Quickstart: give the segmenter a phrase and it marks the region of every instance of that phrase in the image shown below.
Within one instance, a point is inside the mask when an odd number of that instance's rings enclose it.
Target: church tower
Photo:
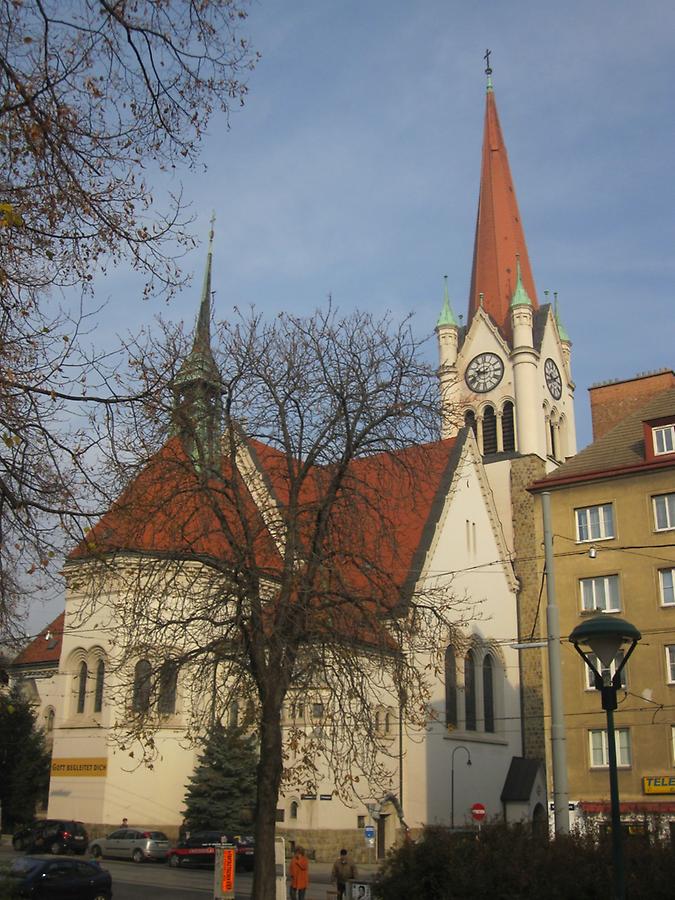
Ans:
[[[213,229],[212,219],[200,306],[191,351],[181,366],[173,382],[173,433],[179,435],[198,469],[218,468],[223,415],[222,406],[222,383],[219,371],[212,353],[210,331],[211,307],[211,284]]]
[[[546,461],[547,468],[553,468],[576,452],[574,408],[574,385],[571,375],[571,342],[561,323],[557,305],[539,304],[505,142],[502,133],[488,62],[480,186],[466,327],[460,327],[450,308],[446,282],[443,309],[436,328],[439,345],[439,374],[444,437],[453,436],[461,424],[471,424],[486,462],[516,454],[534,454]]]

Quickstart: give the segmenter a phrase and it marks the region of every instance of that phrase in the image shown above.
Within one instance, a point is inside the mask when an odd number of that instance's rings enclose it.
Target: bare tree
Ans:
[[[342,319],[330,308],[306,319],[282,315],[270,324],[255,314],[220,330],[216,343],[222,364],[214,367],[204,326],[174,382],[171,416],[174,435],[162,446],[70,560],[72,607],[84,619],[107,623],[119,683],[118,736],[126,748],[138,754],[137,741],[151,758],[167,672],[179,673],[190,733],[196,737],[209,721],[222,720],[234,700],[246,705],[259,738],[254,895],[259,900],[273,895],[275,814],[280,791],[292,782],[311,790],[327,772],[336,792],[344,798],[381,796],[392,789],[391,742],[384,739],[381,714],[419,724],[428,718],[429,681],[440,662],[438,655],[470,612],[468,603],[454,596],[450,579],[420,583],[426,531],[446,496],[453,441],[423,443],[436,435],[439,422],[434,374],[418,358],[419,347],[408,325],[357,313]],[[145,659],[153,661],[144,674],[146,691],[132,690],[127,673]],[[224,437],[214,446],[211,424],[219,419],[222,393]],[[165,359],[146,376],[151,383],[170,367]],[[156,439],[157,402],[150,407],[151,435]],[[130,446],[142,447],[136,426],[129,432]]]
[[[21,598],[38,583],[79,517],[105,508],[104,481],[90,468],[98,453],[88,416],[111,416],[113,405],[130,399],[116,372],[125,368],[125,354],[88,348],[97,315],[86,293],[96,272],[124,260],[147,274],[146,290],[173,290],[180,280],[175,260],[190,241],[179,196],[157,202],[145,180],[150,170],[154,180],[182,165],[194,166],[211,112],[243,101],[247,87],[242,79],[256,59],[240,32],[247,0],[82,0],[76,4],[52,0],[0,0],[0,516],[0,634],[6,638],[21,611]],[[55,292],[75,285],[83,294],[82,308],[64,314],[56,308]]]

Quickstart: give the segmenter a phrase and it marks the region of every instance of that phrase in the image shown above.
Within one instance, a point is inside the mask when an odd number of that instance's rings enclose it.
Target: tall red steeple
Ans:
[[[491,70],[488,63],[488,75],[480,187],[468,316],[469,326],[482,301],[483,308],[497,325],[505,338],[511,338],[510,303],[517,284],[516,264],[519,256],[522,282],[534,308],[539,307],[506,149],[502,134],[491,79]]]

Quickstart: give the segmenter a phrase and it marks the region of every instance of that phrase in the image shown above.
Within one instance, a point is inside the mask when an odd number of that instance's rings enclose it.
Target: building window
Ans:
[[[284,822],[285,818],[285,810],[282,808],[277,808],[276,810],[275,821],[278,822]]]
[[[653,429],[654,455],[660,455],[675,452],[675,425],[672,424],[661,427],[656,427]]]
[[[474,434],[474,437],[477,437],[477,425],[475,413],[471,410],[468,410],[465,415],[464,422],[465,420],[465,426],[469,426],[472,430]]]
[[[497,421],[495,411],[492,406],[486,406],[483,412],[483,454],[492,454],[497,452]]]
[[[94,712],[100,712],[102,711],[105,670],[105,663],[101,658],[97,664],[95,684],[94,705]]]
[[[605,768],[609,766],[608,754],[607,731],[602,729],[589,730],[591,768]],[[617,728],[615,734],[617,765],[621,767],[631,767],[631,751],[630,730],[626,728]]]
[[[135,667],[134,674],[132,708],[133,712],[144,714],[148,712],[150,706],[151,690],[151,667],[150,663],[146,658],[138,661]]]
[[[239,724],[239,706],[238,701],[234,700],[230,703],[228,715],[228,719],[229,727],[233,728],[237,728]]]
[[[324,705],[321,703],[312,703],[312,717],[315,719],[322,719],[324,715]]]
[[[577,541],[581,542],[614,538],[613,512],[612,503],[577,509],[575,510],[577,534]]]
[[[391,730],[391,715],[389,711],[386,711],[384,718],[384,730],[385,734],[389,734]]]
[[[298,816],[298,809],[299,805],[296,801],[292,801],[290,805],[289,815],[291,820],[297,820]]]
[[[54,709],[50,707],[46,710],[45,717],[45,730],[47,735],[51,735],[54,729],[55,713]]]
[[[80,665],[78,674],[77,687],[77,713],[82,714],[85,710],[88,670],[87,663],[83,661]]]
[[[667,679],[669,684],[675,684],[675,645],[667,645],[665,649],[666,653]]]
[[[175,713],[176,704],[177,682],[178,669],[174,661],[165,661],[162,666],[159,673],[158,698],[158,713],[161,715],[171,715]]]
[[[658,531],[675,528],[675,493],[658,495],[653,498],[656,527]]]
[[[620,611],[619,582],[618,575],[609,575],[590,578],[580,579],[581,607],[584,612],[598,611],[607,612],[616,612]]]
[[[619,652],[610,665],[609,669],[605,669],[596,655],[591,653],[586,654],[590,661],[601,674],[604,678],[606,672],[609,672],[611,679],[614,676],[617,668],[621,663],[624,656],[623,652]],[[595,676],[587,664],[583,663],[586,677],[586,685],[587,689],[595,689]],[[623,690],[627,688],[627,681],[626,666],[621,670],[620,677],[620,686]]]
[[[360,829],[365,829],[366,819],[365,815],[358,815],[357,818],[357,828]]]
[[[494,682],[493,684],[494,670],[493,661],[491,655],[487,654],[484,659],[483,664],[483,701],[484,723],[485,731],[491,733],[495,732],[494,695]]]
[[[294,721],[300,720],[300,721],[304,720],[304,702],[297,702],[292,705],[292,717]]]
[[[453,728],[457,726],[457,684],[455,652],[453,646],[448,646],[445,653],[445,711],[446,727]]]
[[[504,403],[502,414],[502,427],[503,451],[515,451],[515,434],[514,411],[514,405],[510,400]]]
[[[475,663],[473,651],[469,651],[466,656],[464,662],[465,713],[465,727],[467,731],[475,731],[477,727],[476,702],[476,692]]]
[[[675,574],[675,568],[663,569],[659,571],[659,577],[661,600],[662,605],[675,605],[675,592],[674,588]]]

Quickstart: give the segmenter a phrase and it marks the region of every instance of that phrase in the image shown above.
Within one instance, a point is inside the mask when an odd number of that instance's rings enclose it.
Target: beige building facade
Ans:
[[[609,796],[606,719],[588,669],[567,639],[571,631],[588,617],[599,614],[621,617],[636,626],[643,636],[625,668],[615,716],[621,808],[626,821],[634,823],[655,815],[675,824],[675,466],[675,380],[672,372],[595,387],[594,416],[600,411],[600,437],[558,471],[533,485],[535,497],[548,490],[551,498],[556,594],[560,618],[569,799],[579,803],[582,814],[609,813]],[[634,410],[614,424],[608,418],[616,407]],[[547,712],[549,692],[544,690]]]

